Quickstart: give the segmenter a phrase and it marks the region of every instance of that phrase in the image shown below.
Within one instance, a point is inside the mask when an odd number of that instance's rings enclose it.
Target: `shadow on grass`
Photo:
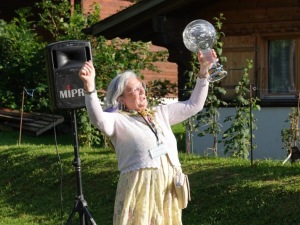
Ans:
[[[50,145],[54,145],[56,141],[60,145],[68,145],[73,144],[73,138],[72,133],[67,133],[61,134],[63,133],[57,133],[56,136],[56,140],[55,139],[55,135],[53,130],[50,130],[44,133],[39,136],[30,135],[25,133],[21,133],[19,136],[19,132],[13,131],[6,131],[0,130],[0,137],[1,135],[0,141],[0,145],[15,145],[19,144],[19,140],[21,144],[34,144],[39,145],[37,144]]]
[[[270,224],[275,225],[298,224],[300,219],[299,211],[300,189],[300,166],[284,166],[278,163],[274,166],[267,163],[259,163],[253,166],[250,166],[244,163],[243,165],[226,166],[216,165],[189,175],[191,190],[192,200],[189,204],[188,208],[183,211],[183,224],[197,224],[201,225],[212,224],[227,225],[231,224],[236,225],[263,225]]]
[[[0,165],[1,171],[8,171],[1,174],[0,186],[2,187],[1,194],[1,200],[13,210],[9,210],[5,208],[0,209],[6,216],[12,218],[25,217],[30,217],[28,220],[36,222],[31,224],[58,224],[62,221],[66,222],[73,209],[77,192],[77,178],[72,164],[74,159],[74,152],[71,150],[65,150],[60,154],[61,164],[56,155],[44,152],[35,151],[30,148],[26,149],[21,146],[17,147],[4,149],[1,153]],[[99,154],[99,152],[83,151],[81,157],[82,163],[81,170],[83,191],[85,200],[87,201],[89,210],[98,224],[111,225],[112,223],[113,208],[116,185],[119,173],[116,169],[116,161],[109,153]],[[63,201],[61,201],[61,193],[63,197]],[[79,220],[76,216],[73,220]],[[61,178],[62,180],[62,190],[61,187]],[[62,165],[62,171],[60,166]]]

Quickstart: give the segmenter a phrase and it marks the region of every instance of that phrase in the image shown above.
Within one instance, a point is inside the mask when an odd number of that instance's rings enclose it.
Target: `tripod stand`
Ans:
[[[73,165],[75,169],[77,184],[77,195],[72,213],[70,215],[65,225],[67,225],[72,224],[72,220],[75,215],[77,212],[79,213],[80,225],[87,225],[90,221],[90,224],[95,225],[97,225],[87,208],[87,203],[85,199],[84,199],[82,187],[81,172],[81,161],[79,157],[78,140],[77,125],[76,116],[76,112],[77,111],[73,110],[71,115],[72,121],[72,129],[74,137],[74,156],[75,156],[74,160]]]

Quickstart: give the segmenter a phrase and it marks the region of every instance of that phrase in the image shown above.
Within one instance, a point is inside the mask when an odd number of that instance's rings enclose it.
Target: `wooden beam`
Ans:
[[[24,113],[24,115],[22,119],[22,130],[33,135],[38,136],[59,124],[63,123],[64,121],[64,117],[59,115],[50,114],[33,112],[31,113]],[[20,128],[21,113],[20,111],[16,111],[0,110],[0,121],[4,127],[5,126],[12,127],[18,129]]]

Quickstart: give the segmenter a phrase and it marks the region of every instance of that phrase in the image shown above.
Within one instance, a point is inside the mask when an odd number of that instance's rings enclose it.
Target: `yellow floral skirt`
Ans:
[[[181,210],[178,206],[178,202],[173,187],[173,180],[174,170],[166,154],[161,157],[161,168],[157,169],[151,168],[141,169],[120,175],[116,195],[114,211],[113,225],[181,225]]]

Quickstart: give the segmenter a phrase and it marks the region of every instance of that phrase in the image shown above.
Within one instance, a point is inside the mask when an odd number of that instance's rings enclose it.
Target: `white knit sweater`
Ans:
[[[85,97],[87,111],[92,124],[109,137],[115,149],[118,160],[118,167],[121,173],[124,173],[143,168],[159,168],[159,157],[152,159],[148,151],[157,147],[157,140],[155,135],[150,128],[140,116],[131,116],[117,111],[112,113],[103,111],[96,93],[93,93]],[[155,112],[155,119],[160,128],[159,137],[167,148],[169,158],[173,166],[180,166],[178,155],[177,144],[175,137],[171,129],[171,126],[181,122],[202,110],[207,96],[209,84],[207,79],[201,79],[197,78],[196,86],[189,100],[165,105],[160,105],[154,108]]]

